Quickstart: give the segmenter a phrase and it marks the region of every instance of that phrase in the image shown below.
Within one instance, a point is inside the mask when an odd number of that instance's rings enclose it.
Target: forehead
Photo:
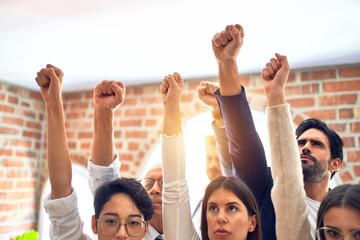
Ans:
[[[156,164],[158,165],[153,166],[147,173],[145,177],[147,178],[160,179],[162,178],[162,166],[160,164]]]
[[[143,215],[139,209],[138,209],[133,201],[129,195],[123,193],[120,193],[113,195],[110,199],[104,206],[100,214],[100,216],[114,216],[120,219],[125,219],[131,216],[136,215],[143,216]]]
[[[341,230],[343,230],[360,229],[360,211],[359,209],[355,209],[348,207],[332,207],[328,209],[324,215],[324,226],[329,226],[337,228]]]
[[[299,139],[297,140],[304,139],[312,139],[317,140],[323,142],[323,143],[328,145],[329,144],[329,140],[326,134],[318,129],[312,128],[307,130],[297,138]]]
[[[244,206],[243,202],[231,191],[223,188],[220,188],[216,190],[209,196],[208,202],[215,203],[220,205],[224,205],[231,202],[235,202],[239,204],[240,205]]]

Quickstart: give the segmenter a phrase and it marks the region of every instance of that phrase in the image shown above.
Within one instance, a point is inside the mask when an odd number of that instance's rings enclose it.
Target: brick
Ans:
[[[360,122],[354,122],[350,123],[350,132],[356,133],[354,132],[360,133]]]
[[[321,69],[323,70],[319,70],[305,71],[301,72],[301,79],[305,81],[314,80],[334,79],[336,78],[336,70],[334,69]]]
[[[15,110],[14,107],[12,107],[5,105],[0,104],[0,112],[10,113],[14,113]]]
[[[356,177],[360,177],[360,166],[359,165],[355,165],[354,167],[353,165],[354,172]]]
[[[36,119],[36,113],[32,111],[20,109],[17,109],[16,111],[18,115],[26,117],[33,119]]]
[[[142,138],[146,139],[147,135],[148,135],[147,131],[126,131],[125,136],[125,138]]]
[[[311,107],[315,106],[315,102],[314,98],[296,98],[291,99],[287,99],[287,102],[293,107]]]
[[[0,134],[15,135],[19,135],[20,133],[20,131],[18,129],[9,127],[0,127]]]
[[[10,104],[14,104],[15,105],[19,103],[19,98],[17,97],[12,96],[8,96],[8,101]]]
[[[138,99],[136,98],[134,98],[126,97],[124,102],[123,105],[125,106],[132,105],[136,105],[138,103]]]
[[[120,153],[119,156],[122,162],[123,161],[132,161],[134,158],[135,157],[131,154],[125,153]]]
[[[85,113],[83,112],[72,112],[70,113],[66,113],[66,119],[81,119],[85,118]]]
[[[326,92],[335,92],[350,91],[352,92],[360,90],[360,80],[355,80],[353,81],[340,81],[324,82],[323,85],[323,91]]]
[[[20,118],[16,117],[10,117],[4,116],[2,119],[2,123],[10,124],[12,125],[16,125],[22,127],[24,124],[24,120]]]
[[[125,112],[125,116],[146,116],[147,112],[147,109],[146,108],[143,108],[139,109],[127,109]]]
[[[88,108],[89,107],[89,103],[87,102],[78,102],[74,103],[71,103],[69,108],[72,109],[84,109],[84,110]]]
[[[4,167],[13,167],[22,168],[26,165],[25,164],[23,160],[15,159],[4,159],[3,164]]]
[[[23,132],[23,136],[26,137],[38,139],[41,139],[41,134],[36,132],[33,132],[25,130]]]
[[[347,154],[347,162],[353,162],[355,163],[359,161],[360,157],[360,150],[355,150],[353,151],[348,151]]]
[[[142,119],[128,119],[130,120],[126,120],[120,121],[120,126],[124,127],[135,126],[135,127],[143,125],[142,124]]]
[[[306,94],[314,94],[319,93],[319,84],[315,84],[316,83],[312,84],[307,84],[299,86],[287,86],[285,90],[287,96],[295,95]]]
[[[332,109],[328,109],[330,110],[321,110],[311,111],[303,112],[307,115],[312,118],[318,118],[324,120],[332,120],[336,118],[336,111]]]
[[[354,137],[342,137],[342,139],[344,143],[344,148],[351,148],[355,147],[355,141]]]
[[[129,144],[128,142],[128,150],[133,151],[135,151],[139,149],[139,144],[134,142],[130,142]]]
[[[343,183],[348,183],[353,181],[353,178],[349,171],[341,171],[339,172],[340,176],[340,177]]]
[[[35,122],[29,121],[27,122],[26,123],[26,127],[35,129],[39,130],[42,129],[42,124],[38,122]]]
[[[150,115],[153,116],[162,116],[163,114],[163,108],[153,108],[151,109],[150,110]]]
[[[322,96],[319,97],[319,106],[330,106],[347,105],[351,105],[356,104],[357,100],[357,94],[344,94],[340,95]]]
[[[145,120],[145,126],[148,127],[152,127],[156,126],[158,121],[154,119],[149,119]]]
[[[157,97],[150,97],[142,98],[141,100],[141,104],[160,104],[161,102],[161,100],[159,96],[155,96]]]
[[[339,76],[342,78],[349,78],[360,77],[360,66],[355,66],[351,67],[343,67],[339,69]]]
[[[355,116],[354,115],[353,109],[351,109],[347,108],[349,109],[340,109],[339,111],[339,115],[340,119],[351,119]]]
[[[78,134],[78,138],[83,139],[91,139],[93,134],[92,132],[81,132],[79,133]]]

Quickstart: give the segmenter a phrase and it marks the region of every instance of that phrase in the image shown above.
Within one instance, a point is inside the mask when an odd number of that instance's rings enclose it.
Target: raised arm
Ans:
[[[114,137],[114,111],[123,103],[125,96],[125,84],[111,80],[105,80],[96,85],[93,95],[94,107],[94,127],[92,147],[91,154],[91,158],[88,164],[89,178],[89,184],[92,194],[104,182],[113,180],[120,177],[119,168],[120,170],[120,163],[118,159],[116,159],[117,155],[116,147]]]
[[[198,96],[203,105],[210,109],[213,119],[212,126],[216,142],[216,146],[219,157],[222,175],[227,176],[232,176],[232,163],[230,158],[228,144],[228,140],[226,135],[224,122],[221,115],[219,106],[215,96],[215,91],[219,89],[219,84],[215,82],[206,81],[202,81],[197,89]]]
[[[276,54],[276,58],[272,58],[266,65],[262,72],[263,84],[267,101],[267,106],[268,124],[270,147],[272,171],[274,182],[271,195],[276,215],[276,227],[277,239],[287,239],[291,240],[306,239],[310,239],[310,230],[307,218],[309,211],[306,204],[306,195],[303,186],[303,180],[300,156],[299,158],[298,150],[293,123],[290,111],[290,106],[286,103],[285,88],[290,69],[286,56]]]
[[[63,72],[58,68],[52,65],[48,64],[46,68],[42,68],[37,74],[36,81],[40,88],[46,107],[47,135],[47,152],[49,176],[51,187],[51,199],[55,199],[65,197],[70,195],[72,191],[71,183],[72,177],[71,161],[68,146],[65,125],[62,95],[62,88]]]
[[[185,161],[184,142],[182,134],[180,105],[181,95],[184,83],[181,76],[177,73],[165,77],[160,87],[161,98],[164,106],[164,115],[162,137],[162,153],[163,175],[164,186],[163,193],[163,227],[165,239],[180,240],[184,239],[195,240],[199,239],[192,222],[188,188],[185,176]]]
[[[62,95],[62,88],[63,72],[58,68],[49,64],[37,73],[36,81],[40,88],[46,107],[47,135],[47,152],[49,175],[51,190],[50,196],[47,196],[44,200],[44,206],[51,222],[50,233],[50,239],[55,239],[59,240],[66,239],[85,239],[86,237],[82,231],[83,225],[78,212],[77,197],[71,186],[72,174],[71,162],[66,135]]]
[[[271,174],[267,167],[264,149],[255,127],[244,89],[241,84],[239,77],[236,59],[243,43],[244,32],[242,26],[238,25],[228,25],[226,29],[216,34],[212,41],[212,47],[218,63],[219,73],[219,82],[220,90],[215,92],[225,124],[225,128],[229,143],[229,149],[230,155],[233,165],[233,174],[245,181],[258,199],[265,194],[271,183]]]

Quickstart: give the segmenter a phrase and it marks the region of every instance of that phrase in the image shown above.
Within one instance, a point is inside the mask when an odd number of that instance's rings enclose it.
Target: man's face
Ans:
[[[156,165],[148,171],[145,178],[147,178],[155,180],[154,185],[149,189],[145,189],[152,200],[154,205],[154,216],[153,218],[162,216],[162,186],[159,186],[159,182],[161,179],[161,182],[163,177],[162,174],[162,169],[161,165]]]
[[[331,154],[329,141],[326,135],[321,131],[313,128],[306,131],[297,139],[302,165],[304,180],[310,182],[318,182],[322,180],[326,175],[330,176],[329,166],[331,163]]]

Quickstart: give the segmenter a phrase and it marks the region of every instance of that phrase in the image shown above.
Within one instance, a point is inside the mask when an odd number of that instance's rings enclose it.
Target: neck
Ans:
[[[158,233],[162,235],[163,233],[163,229],[161,217],[160,219],[155,217],[153,217],[149,222],[149,223]]]
[[[304,187],[307,197],[308,197],[316,201],[320,202],[324,199],[327,194],[329,190],[330,177],[327,175],[319,182],[309,182],[304,180]]]

